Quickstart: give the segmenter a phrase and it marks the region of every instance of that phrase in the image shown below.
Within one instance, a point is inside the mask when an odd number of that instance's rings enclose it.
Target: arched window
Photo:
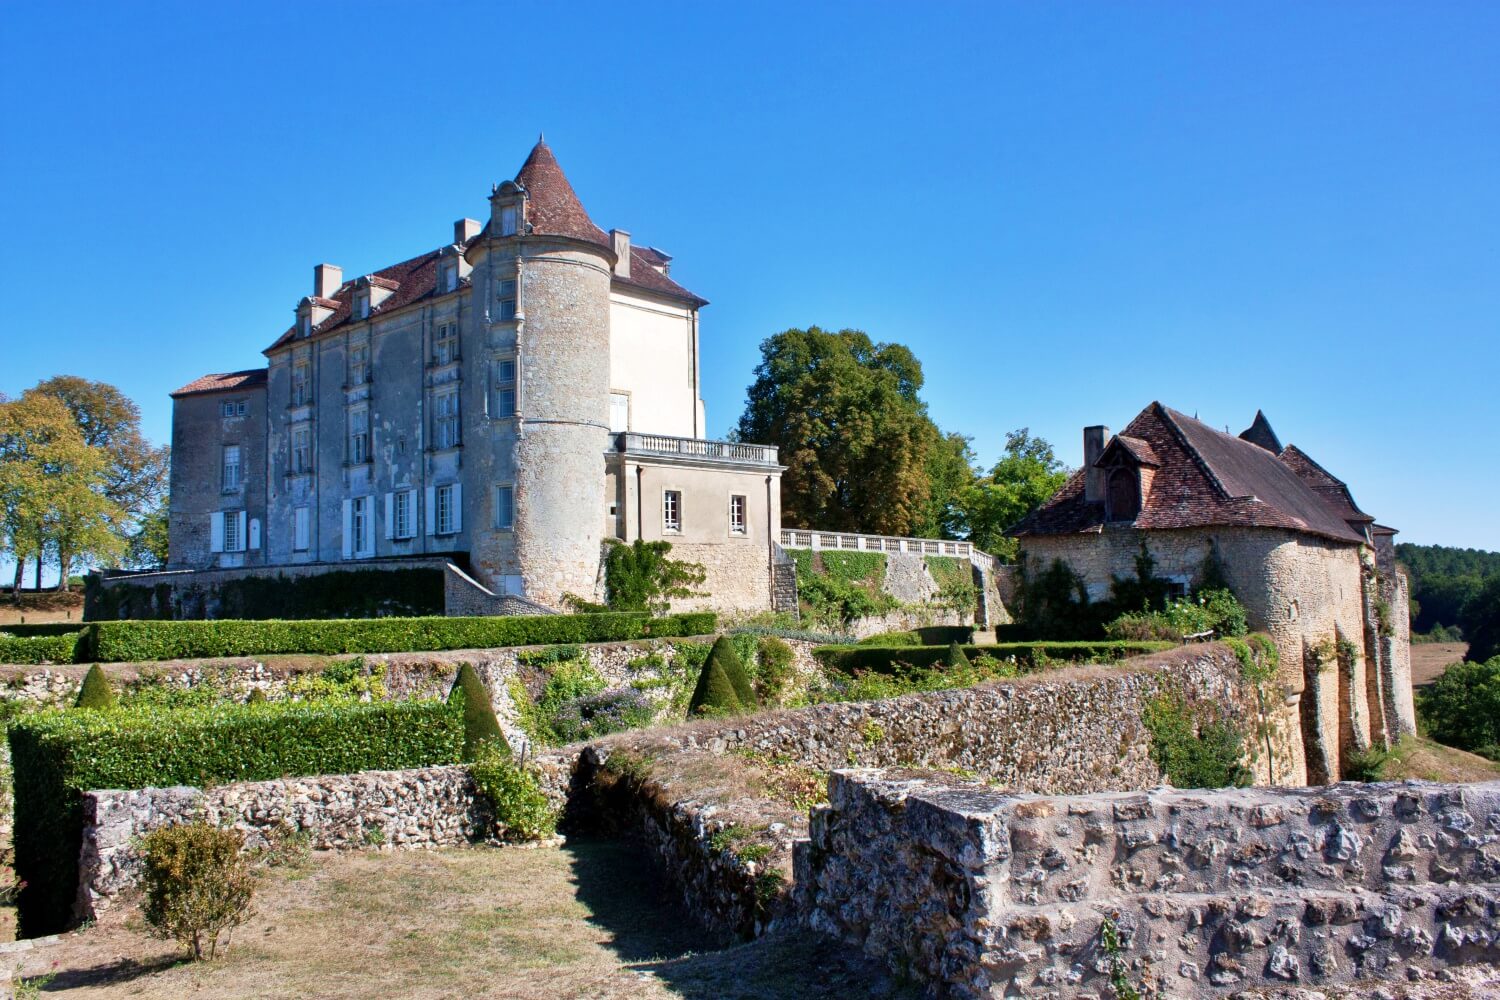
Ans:
[[[1117,468],[1111,472],[1108,482],[1107,503],[1110,521],[1133,521],[1139,513],[1141,504],[1138,473],[1135,469]]]

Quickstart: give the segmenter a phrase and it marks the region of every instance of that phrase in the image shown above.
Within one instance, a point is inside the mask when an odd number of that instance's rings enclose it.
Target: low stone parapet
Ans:
[[[1300,789],[1257,789],[1073,796],[1014,795],[929,772],[847,770],[830,777],[830,805],[814,809],[808,842],[798,848],[795,871],[800,912],[810,926],[848,941],[959,997],[1112,997],[1122,976],[1148,996],[1219,996],[1254,986],[1423,978],[1451,965],[1500,958],[1500,783],[1460,786],[1411,783]],[[1107,921],[1118,944],[1110,951]]]

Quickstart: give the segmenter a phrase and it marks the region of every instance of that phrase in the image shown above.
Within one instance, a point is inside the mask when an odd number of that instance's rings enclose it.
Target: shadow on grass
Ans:
[[[872,963],[850,953],[846,946],[800,927],[792,927],[747,943],[730,943],[701,927],[678,901],[676,891],[660,870],[659,863],[643,849],[626,841],[570,838],[563,852],[569,856],[576,898],[590,911],[589,922],[611,935],[603,944],[615,952],[626,966],[651,974],[684,1000],[819,1000],[830,997],[872,997],[890,1000],[916,1000],[921,994],[914,986],[895,982]]]
[[[174,967],[185,962],[185,958],[178,956],[164,956],[157,959],[141,962],[126,958],[94,965],[68,968],[57,968],[40,988],[40,992],[48,993],[65,991],[85,986],[124,983]],[[32,975],[33,980],[40,978]]]

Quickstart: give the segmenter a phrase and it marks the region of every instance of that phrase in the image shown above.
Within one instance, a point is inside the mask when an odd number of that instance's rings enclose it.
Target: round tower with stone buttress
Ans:
[[[596,599],[606,509],[604,453],[609,445],[610,289],[614,255],[609,237],[590,220],[548,146],[539,140],[515,179],[495,187],[489,224],[467,251],[473,272],[475,305],[486,358],[487,406],[514,409],[514,413],[491,412],[488,469],[496,484],[509,480],[513,490],[512,529],[498,532],[476,561],[513,593],[518,578],[525,598],[558,608],[567,594]],[[502,391],[513,374],[514,393]]]

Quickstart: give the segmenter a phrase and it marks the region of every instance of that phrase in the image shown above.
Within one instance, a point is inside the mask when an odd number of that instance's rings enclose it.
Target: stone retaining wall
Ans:
[[[1017,795],[931,773],[849,770],[831,776],[829,805],[814,809],[809,840],[796,851],[797,898],[805,921],[960,997],[1108,998],[1115,995],[1110,976],[1126,975],[1146,996],[1223,996],[1248,987],[1427,978],[1448,966],[1500,958],[1500,783],[1454,787],[1421,783],[1208,791],[1155,790],[1149,793],[1060,797]],[[1109,954],[1102,933],[1106,917],[1118,928],[1119,954]]]
[[[370,771],[351,774],[228,784],[209,789],[185,787],[90,791],[83,795],[83,838],[80,859],[80,887],[76,907],[78,919],[89,919],[140,878],[137,838],[155,829],[198,819],[244,831],[250,848],[264,847],[270,837],[291,832],[304,834],[314,849],[351,849],[377,847],[414,848],[460,845],[483,839],[490,825],[486,806],[477,796],[465,766],[443,766],[399,771]]]

